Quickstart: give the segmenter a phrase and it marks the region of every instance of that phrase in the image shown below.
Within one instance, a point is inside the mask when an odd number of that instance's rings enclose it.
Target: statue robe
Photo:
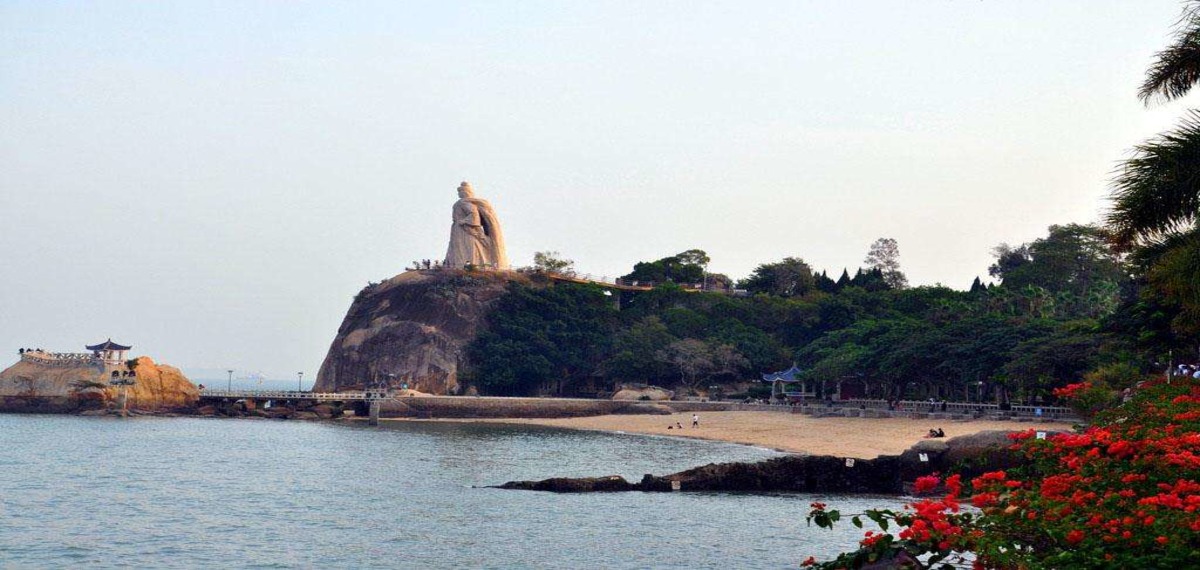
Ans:
[[[448,251],[443,265],[453,268],[462,268],[469,264],[476,268],[505,269],[509,267],[503,235],[498,219],[491,205],[486,200],[475,198],[462,198],[455,203],[452,209],[453,221]]]

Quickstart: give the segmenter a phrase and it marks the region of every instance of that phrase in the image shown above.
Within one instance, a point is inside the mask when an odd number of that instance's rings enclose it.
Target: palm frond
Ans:
[[[1119,249],[1127,249],[1138,244],[1151,242],[1164,235],[1185,230],[1196,223],[1200,202],[1200,112],[1193,110],[1186,115],[1179,126],[1135,147],[1131,157],[1119,164],[1113,183],[1111,197],[1113,204],[1107,215],[1108,226],[1112,228],[1114,241]]]
[[[1156,99],[1167,101],[1179,98],[1187,94],[1200,79],[1200,1],[1193,0],[1185,6],[1183,14],[1175,27],[1172,43],[1165,49],[1156,54],[1155,60],[1147,71],[1147,76],[1138,93],[1139,98],[1146,104]]]

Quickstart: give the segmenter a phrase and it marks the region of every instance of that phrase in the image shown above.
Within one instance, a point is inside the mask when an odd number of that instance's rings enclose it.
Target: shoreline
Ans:
[[[700,428],[691,428],[691,413],[686,412],[667,415],[608,415],[566,418],[459,418],[431,419],[409,418],[382,418],[380,422],[446,422],[544,426],[587,431],[693,439],[738,444],[798,455],[829,455],[864,459],[899,454],[923,439],[930,428],[943,428],[947,438],[993,430],[1016,431],[1036,429],[1069,431],[1073,425],[1063,422],[1025,422],[990,420],[953,421],[900,418],[856,418],[836,417],[814,418],[808,415],[750,411],[700,412]],[[668,425],[674,426],[678,422],[684,429],[667,429]]]

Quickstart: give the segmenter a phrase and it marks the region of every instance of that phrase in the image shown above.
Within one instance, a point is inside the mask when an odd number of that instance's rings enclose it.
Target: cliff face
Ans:
[[[459,372],[463,367],[466,347],[475,337],[493,303],[504,295],[509,281],[526,279],[510,272],[469,272],[441,270],[437,271],[409,271],[361,291],[355,299],[341,325],[318,374],[314,391],[325,392],[362,389],[384,383],[397,388],[402,384],[419,391],[439,395],[460,393]]]
[[[69,413],[92,409],[100,409],[117,403],[119,388],[108,385],[112,372],[128,370],[124,365],[116,366],[97,365],[83,361],[67,363],[40,362],[36,360],[22,360],[0,373],[0,412],[32,412]],[[128,406],[131,410],[150,411],[163,411],[188,408],[196,404],[200,392],[177,368],[156,364],[151,358],[143,356],[136,359],[135,371],[137,375],[135,384],[128,387]]]

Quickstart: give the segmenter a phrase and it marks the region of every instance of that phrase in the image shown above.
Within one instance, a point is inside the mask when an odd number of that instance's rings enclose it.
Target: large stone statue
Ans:
[[[463,268],[469,265],[475,268],[488,269],[507,269],[509,265],[502,231],[497,217],[490,203],[485,200],[474,197],[470,183],[463,181],[458,188],[459,199],[454,205],[452,211],[453,222],[449,246],[444,265],[451,268]]]

